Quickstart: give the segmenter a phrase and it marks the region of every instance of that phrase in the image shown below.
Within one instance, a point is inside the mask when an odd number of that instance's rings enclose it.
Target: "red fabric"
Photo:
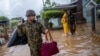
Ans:
[[[57,46],[57,42],[54,41],[50,43],[50,47],[51,51],[50,50],[51,54],[52,55],[59,53],[59,50]]]
[[[42,45],[41,52],[41,56],[51,56],[49,43],[43,43]]]
[[[41,56],[50,56],[58,53],[59,51],[58,47],[57,46],[57,42],[54,41],[50,43],[43,43],[42,45],[41,52]]]
[[[51,56],[58,53],[59,51],[58,47],[57,46],[57,42],[53,41],[52,35],[51,34],[49,30],[49,37],[50,35],[49,39],[50,38],[49,40],[46,33],[46,37],[45,35],[47,41],[52,41],[50,43],[46,42],[47,43],[42,43],[41,54],[41,56]]]

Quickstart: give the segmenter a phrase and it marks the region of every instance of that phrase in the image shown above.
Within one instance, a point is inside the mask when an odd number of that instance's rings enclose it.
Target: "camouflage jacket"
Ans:
[[[29,23],[28,21],[23,24],[18,26],[18,30],[17,31],[19,36],[21,36],[26,35],[28,38],[28,43],[35,42],[42,42],[41,33],[44,33],[44,28],[42,24],[36,21],[33,23]]]

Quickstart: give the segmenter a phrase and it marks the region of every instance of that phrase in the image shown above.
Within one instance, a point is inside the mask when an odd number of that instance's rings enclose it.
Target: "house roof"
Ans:
[[[61,6],[56,6],[52,8],[49,8],[53,10],[54,9],[59,9],[57,10],[62,9],[66,10],[74,8],[78,5],[59,5]]]
[[[76,0],[72,2],[71,1],[70,5],[73,4],[77,3],[79,1],[77,0]]]
[[[58,5],[52,8],[48,8],[51,9],[54,10],[55,9],[59,9],[57,10],[62,9],[66,10],[74,8],[78,5],[74,4],[78,2],[78,0],[74,0],[76,1],[71,2],[73,3],[67,4]],[[48,10],[49,9],[47,8],[44,10]]]
[[[65,6],[63,7],[67,6],[76,5],[74,4],[78,2],[78,0],[76,0],[74,1],[69,4],[65,4],[54,6],[57,7],[62,7]]]
[[[89,7],[87,6],[92,3],[94,6],[97,6],[96,2],[92,1],[94,0],[89,0],[87,4],[86,3],[85,7]]]

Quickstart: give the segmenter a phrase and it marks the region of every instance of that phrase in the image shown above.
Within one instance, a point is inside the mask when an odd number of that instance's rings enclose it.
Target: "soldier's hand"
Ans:
[[[45,34],[47,34],[49,30],[47,29],[45,29]]]
[[[23,24],[24,23],[20,22],[18,24],[19,26]]]

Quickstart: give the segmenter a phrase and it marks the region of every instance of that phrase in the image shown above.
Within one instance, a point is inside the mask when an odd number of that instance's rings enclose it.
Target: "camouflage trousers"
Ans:
[[[29,43],[30,53],[31,56],[41,56],[41,50],[40,52],[42,43]]]

